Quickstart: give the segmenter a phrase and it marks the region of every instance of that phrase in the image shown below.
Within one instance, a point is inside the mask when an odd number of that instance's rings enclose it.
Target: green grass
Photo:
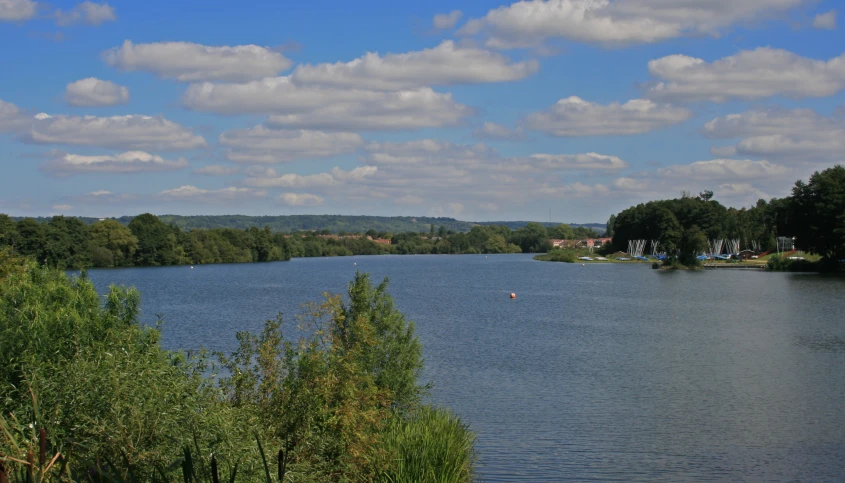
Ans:
[[[459,418],[447,410],[428,407],[423,407],[406,416],[398,416],[390,423],[385,435],[383,443],[388,453],[398,464],[391,466],[390,470],[381,476],[380,480],[393,483],[418,482],[445,483],[455,483],[471,481],[474,453],[474,435]]]
[[[603,256],[608,260],[595,260],[596,257],[603,257],[594,251],[592,253],[587,249],[554,249],[545,254],[541,254],[533,256],[533,260],[570,263],[652,263],[654,260],[645,261],[636,259],[624,261],[615,259],[611,256]],[[589,257],[593,259],[589,261],[579,260],[578,257]]]

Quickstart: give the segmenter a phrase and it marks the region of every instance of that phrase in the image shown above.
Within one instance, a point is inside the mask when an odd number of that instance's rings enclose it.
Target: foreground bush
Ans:
[[[308,306],[298,323],[307,336],[294,342],[283,338],[283,319],[268,321],[262,334],[238,333],[239,348],[231,355],[219,355],[219,367],[205,355],[165,351],[159,347],[159,330],[138,325],[139,294],[133,289],[111,287],[104,303],[84,274],[76,279],[0,251],[0,461],[11,476],[22,481],[87,481],[91,475],[109,475],[104,481],[212,481],[212,455],[220,478],[244,481],[470,481],[473,437],[454,416],[427,408],[420,401],[426,389],[417,382],[422,365],[421,348],[413,327],[393,306],[385,282],[374,288],[367,275],[357,274],[349,287],[348,300],[327,293],[323,303]],[[406,451],[407,432],[424,434],[431,448],[449,448],[449,453]],[[43,452],[46,462],[28,464]],[[416,480],[406,468],[420,468]],[[219,379],[214,374],[221,368],[226,376]]]

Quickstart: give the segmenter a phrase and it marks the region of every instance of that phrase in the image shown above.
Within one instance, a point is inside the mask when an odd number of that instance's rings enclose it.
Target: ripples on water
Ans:
[[[156,313],[165,316],[164,345],[173,348],[235,349],[235,330],[260,331],[264,321],[281,311],[291,318],[301,302],[318,299],[320,291],[342,292],[356,269],[391,278],[390,290],[401,310],[414,321],[425,348],[426,378],[434,382],[433,400],[458,412],[478,434],[479,481],[845,481],[845,281],[836,278],[740,271],[659,272],[642,265],[589,265],[534,262],[526,255],[474,256],[396,256],[307,259],[278,263],[104,270],[90,270],[90,277],[103,291],[109,283],[136,285],[142,291],[144,320],[152,323]]]

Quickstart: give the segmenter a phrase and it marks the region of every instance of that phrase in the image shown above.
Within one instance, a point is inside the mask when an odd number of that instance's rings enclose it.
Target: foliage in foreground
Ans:
[[[160,349],[158,329],[138,324],[139,294],[133,289],[111,287],[104,303],[87,277],[71,278],[0,250],[0,432],[0,458],[13,481],[87,481],[90,475],[105,475],[103,481],[212,481],[212,455],[220,477],[237,481],[281,481],[275,468],[284,467],[286,481],[470,481],[473,456],[471,433],[448,411],[432,410],[419,402],[426,388],[416,383],[422,366],[421,349],[412,325],[393,306],[385,282],[374,288],[367,275],[358,274],[350,284],[347,302],[337,295],[326,295],[323,303],[309,306],[299,321],[305,337],[295,341],[284,338],[282,317],[267,323],[261,335],[238,333],[239,347],[233,354],[218,356],[227,376],[218,380],[214,375],[219,368],[204,354],[187,354]],[[27,463],[43,452],[47,463]],[[422,468],[412,477],[405,469]],[[184,465],[191,460],[190,478]]]

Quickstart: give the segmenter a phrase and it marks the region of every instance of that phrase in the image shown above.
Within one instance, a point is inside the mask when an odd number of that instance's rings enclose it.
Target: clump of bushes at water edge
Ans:
[[[139,294],[135,289],[111,287],[104,304],[86,275],[69,279],[63,272],[39,267],[34,262],[0,252],[0,463],[8,481],[218,481],[217,475],[227,481],[470,481],[474,459],[472,432],[447,410],[431,408],[420,402],[426,388],[417,382],[422,365],[421,348],[412,326],[393,306],[386,282],[374,287],[366,274],[357,274],[349,286],[348,299],[326,294],[322,303],[309,305],[298,321],[308,335],[300,340],[285,339],[283,318],[267,322],[261,334],[237,333],[239,347],[234,353],[213,358],[208,354],[165,351],[159,346],[160,330],[138,324]]]

